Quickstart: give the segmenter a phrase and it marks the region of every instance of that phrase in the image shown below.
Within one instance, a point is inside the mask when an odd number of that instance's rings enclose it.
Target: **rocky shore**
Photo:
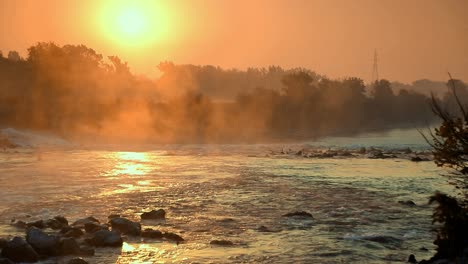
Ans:
[[[179,244],[185,240],[178,234],[156,230],[149,228],[142,229],[142,224],[117,215],[110,215],[107,222],[103,223],[92,216],[79,219],[71,223],[63,216],[57,216],[51,219],[28,222],[20,220],[12,220],[11,224],[19,229],[24,229],[25,233],[25,237],[16,236],[10,239],[0,238],[0,245],[1,250],[0,259],[0,264],[21,263],[32,263],[47,259],[50,260],[57,260],[67,257],[67,264],[77,264],[88,263],[83,257],[92,257],[95,253],[95,249],[101,247],[122,247],[125,240],[129,237],[139,237],[147,239],[155,239]],[[150,220],[164,220],[167,213],[162,209],[142,213],[141,219]]]

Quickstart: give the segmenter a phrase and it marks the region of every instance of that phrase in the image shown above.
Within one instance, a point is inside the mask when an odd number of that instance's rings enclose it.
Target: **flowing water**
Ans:
[[[450,193],[454,191],[442,175],[448,173],[429,162],[412,162],[406,159],[369,159],[364,156],[341,158],[304,158],[299,156],[277,153],[287,148],[295,150],[305,145],[324,148],[374,146],[385,148],[409,147],[420,151],[428,148],[415,131],[395,131],[382,135],[368,135],[351,138],[330,138],[306,144],[287,145],[157,145],[126,149],[114,147],[69,146],[44,150],[23,147],[14,152],[0,153],[0,237],[8,237],[23,232],[9,225],[11,219],[47,219],[56,215],[65,215],[70,221],[92,215],[105,222],[109,214],[118,214],[139,222],[139,215],[145,211],[162,208],[167,211],[166,222],[142,222],[143,228],[150,227],[179,234],[187,241],[180,244],[161,241],[127,237],[122,249],[97,249],[96,256],[85,258],[91,263],[394,263],[405,262],[410,254],[415,254],[418,259],[428,258],[434,254],[434,234],[431,230],[432,207],[427,204],[429,196],[438,190]],[[284,213],[306,211],[313,215],[313,219],[300,219],[281,217]],[[215,238],[234,242],[234,246],[224,247],[209,245]],[[407,206],[397,201],[413,200],[417,206]],[[266,226],[271,232],[259,232],[259,226]]]

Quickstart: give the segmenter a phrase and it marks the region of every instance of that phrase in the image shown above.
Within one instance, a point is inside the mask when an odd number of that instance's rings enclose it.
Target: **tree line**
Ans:
[[[380,80],[370,85],[358,78],[331,79],[304,68],[285,69],[275,66],[264,68],[250,68],[246,70],[228,69],[213,66],[177,65],[171,62],[163,62],[156,66],[161,75],[155,80],[133,74],[126,63],[116,56],[106,57],[83,45],[59,45],[52,43],[38,43],[28,49],[27,57],[22,59],[17,52],[9,52],[7,56],[0,55],[0,126],[49,131],[68,137],[82,137],[137,140],[166,143],[248,142],[298,140],[330,135],[340,135],[392,128],[425,126],[435,120],[429,107],[430,97],[410,87],[421,87],[421,81],[408,85],[397,85],[387,80]],[[459,98],[468,98],[467,84],[456,79]],[[436,99],[442,104],[452,105],[451,97],[442,95]],[[429,87],[433,82],[425,80]]]

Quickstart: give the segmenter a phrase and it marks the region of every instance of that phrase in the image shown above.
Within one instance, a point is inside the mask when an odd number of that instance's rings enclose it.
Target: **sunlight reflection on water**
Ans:
[[[89,263],[281,263],[289,262],[308,263],[388,263],[406,260],[409,253],[417,253],[418,258],[430,256],[433,249],[430,217],[432,208],[427,205],[428,198],[436,189],[448,192],[452,189],[440,175],[441,170],[432,163],[417,163],[400,159],[371,160],[364,157],[341,159],[308,159],[291,156],[266,156],[267,151],[252,146],[248,153],[257,152],[256,157],[241,152],[248,147],[224,146],[222,154],[211,155],[204,145],[196,153],[193,146],[185,148],[177,146],[177,151],[170,148],[171,156],[162,150],[142,152],[122,152],[95,150],[51,151],[43,154],[43,159],[39,161],[26,153],[12,153],[0,168],[0,199],[3,203],[0,207],[0,235],[18,232],[8,227],[9,220],[29,214],[33,218],[46,219],[60,214],[68,217],[70,221],[91,215],[107,222],[107,215],[115,213],[139,222],[141,212],[161,208],[167,211],[166,221],[159,223],[141,221],[142,227],[180,234],[187,242],[178,245],[170,242],[127,237],[121,251],[99,249]],[[294,211],[309,211],[314,218],[311,222],[286,219],[281,215]],[[399,243],[380,244],[365,239],[374,236],[389,236]],[[235,244],[231,247],[217,247],[209,244],[214,239],[227,239]],[[398,200],[413,200],[418,206],[410,207],[400,204]],[[264,226],[274,232],[258,232],[259,226]],[[429,248],[428,252],[417,251],[422,246]],[[267,148],[282,149],[275,145]],[[0,153],[0,160],[7,155]]]

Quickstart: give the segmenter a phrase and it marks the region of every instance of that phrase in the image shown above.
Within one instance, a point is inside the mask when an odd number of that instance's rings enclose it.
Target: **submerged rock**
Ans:
[[[263,226],[258,227],[257,230],[259,232],[273,232],[265,226],[261,225]]]
[[[23,238],[19,237],[15,237],[2,249],[1,256],[9,259],[15,262],[36,262],[39,260],[39,256],[32,246],[27,243]]]
[[[371,236],[363,237],[363,240],[371,241],[383,244],[391,244],[398,245],[402,243],[403,242],[401,239],[390,236],[381,235],[377,236]]]
[[[122,233],[123,234],[129,235],[138,236],[141,234],[141,224],[136,222],[131,221],[125,218],[119,217],[110,220],[110,223],[113,231],[118,231]]]
[[[101,230],[96,232],[95,232],[93,237],[92,239],[92,243],[97,247],[121,247],[123,243],[123,241],[119,233],[115,231]]]
[[[281,216],[286,217],[294,217],[309,218],[313,218],[312,214],[309,213],[304,211],[298,211],[296,212],[288,213]]]
[[[403,205],[412,206],[416,206],[416,204],[411,200],[408,200],[404,201],[399,201],[397,202]]]
[[[38,228],[33,227],[27,230],[26,241],[34,248],[36,252],[42,255],[51,256],[58,255],[59,251],[59,241],[58,237],[52,235],[48,235]]]
[[[162,209],[157,209],[159,210],[153,210],[149,212],[145,212],[141,214],[141,219],[165,219],[166,211]]]
[[[233,242],[232,242],[228,240],[213,240],[209,243],[212,245],[225,246],[232,246],[234,245]]]
[[[141,236],[146,238],[161,239],[163,238],[163,233],[161,231],[157,230],[150,229],[146,229],[141,232]]]

